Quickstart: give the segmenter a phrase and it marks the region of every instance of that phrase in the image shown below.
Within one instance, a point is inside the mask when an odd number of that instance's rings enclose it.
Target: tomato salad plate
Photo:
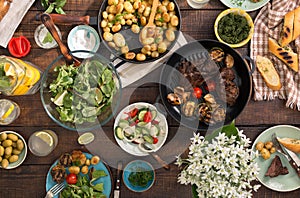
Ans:
[[[257,10],[266,5],[270,0],[262,0],[255,2],[255,0],[220,0],[222,3],[228,7],[233,8],[239,8],[244,10],[248,12]]]
[[[265,186],[273,190],[280,192],[287,192],[295,190],[300,188],[300,178],[295,171],[291,166],[286,158],[280,153],[277,151],[271,155],[270,159],[265,160],[260,156],[255,159],[260,169],[260,172],[257,179]],[[265,142],[272,141],[272,134],[276,134],[280,138],[284,138],[286,137],[291,138],[300,139],[300,129],[296,127],[288,125],[279,125],[267,129],[260,134],[257,138],[253,144],[252,149],[255,153],[256,150],[255,145],[259,142]],[[283,167],[287,167],[289,173],[285,175],[280,175],[276,177],[270,177],[265,175],[272,161],[276,155],[280,157]],[[300,158],[300,153],[296,155]]]
[[[96,193],[101,194],[101,196],[109,198],[111,194],[112,186],[112,176],[110,171],[107,165],[100,160],[100,158],[89,153],[79,151],[79,156],[84,154],[86,158],[85,162],[89,160],[88,165],[84,164],[78,167],[78,161],[74,162],[74,160],[72,160],[71,166],[65,168],[66,172],[65,172],[67,176],[60,181],[63,182],[67,185],[71,186],[72,185],[77,185],[81,189],[84,185],[89,187],[88,191],[83,193],[91,193],[90,191],[95,194]],[[67,162],[71,159],[67,159],[71,154],[65,154],[60,157],[60,159],[56,160],[50,168],[47,174],[46,181],[46,192],[58,182],[54,181],[51,172],[53,168],[61,164],[61,161]],[[99,158],[97,163],[93,163],[93,157]],[[86,174],[83,173],[83,166],[86,166]],[[79,173],[77,174],[73,173],[73,171],[76,171],[76,166]],[[65,190],[68,191],[72,191],[66,188],[61,192],[63,194]],[[61,197],[59,194],[53,197],[56,198]],[[76,193],[75,189],[73,192],[66,192],[67,193]],[[59,170],[55,175],[61,174]],[[91,169],[93,169],[93,173],[91,174]],[[78,152],[74,155],[78,156]],[[92,179],[88,178],[92,175]],[[72,152],[72,156],[75,154]],[[97,171],[96,175],[94,173]],[[81,183],[80,185],[77,183]],[[61,196],[64,197],[66,196]]]
[[[157,111],[156,107],[148,103],[139,102],[130,105],[126,107],[120,112],[115,120],[114,127],[114,136],[117,142],[122,149],[128,153],[137,156],[145,156],[149,154],[148,152],[154,152],[160,149],[166,141],[168,133],[168,128],[166,119],[164,115]]]

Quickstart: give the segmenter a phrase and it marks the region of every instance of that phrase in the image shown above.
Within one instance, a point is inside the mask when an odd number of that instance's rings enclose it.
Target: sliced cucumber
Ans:
[[[117,126],[115,129],[115,133],[117,138],[121,140],[125,139],[124,138],[124,136],[123,129],[121,127]]]
[[[142,134],[142,128],[140,127],[136,127],[135,129],[135,133],[138,134]]]
[[[138,119],[141,121],[145,120],[144,119],[144,115],[147,113],[148,109],[144,108],[145,109],[141,109],[138,113]]]
[[[128,121],[130,123],[132,123],[136,121],[137,119],[137,115],[132,118],[129,118]]]
[[[153,144],[153,140],[152,136],[148,135],[144,135],[143,137],[145,141],[151,144]]]
[[[140,128],[142,129],[142,134],[147,135],[151,134],[150,133],[150,130],[144,127]]]
[[[148,124],[145,122],[139,122],[138,121],[137,126],[143,127]]]
[[[151,110],[152,120],[154,120],[157,116],[157,111],[155,110]]]
[[[129,126],[129,122],[127,120],[121,119],[119,122],[119,126],[122,128],[128,127]]]
[[[150,129],[150,135],[154,137],[160,136],[159,135],[160,131],[160,127],[157,125],[152,125]]]

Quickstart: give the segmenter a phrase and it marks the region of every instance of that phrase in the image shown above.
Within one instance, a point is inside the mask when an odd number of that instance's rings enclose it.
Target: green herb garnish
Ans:
[[[96,170],[92,173],[92,177],[90,181],[87,175],[81,176],[83,175],[78,175],[77,181],[78,182],[74,185],[69,184],[62,192],[61,191],[60,198],[67,198],[72,197],[76,198],[93,197],[102,198],[106,198],[106,194],[103,194],[104,188],[104,184],[102,183],[93,184],[95,183],[93,182],[102,177],[104,177],[108,175],[102,170]]]
[[[49,33],[51,32],[47,32],[47,33],[42,42],[44,44],[53,42],[53,38],[51,34]]]
[[[65,14],[64,10],[63,9],[64,5],[66,4],[67,0],[42,0],[41,2],[42,6],[47,10],[44,12],[48,13],[52,13],[54,11],[59,14]]]
[[[137,167],[135,171],[130,173],[128,179],[130,183],[134,186],[138,186],[143,187],[147,186],[148,182],[152,180],[153,179],[153,175],[151,171],[148,171],[141,167]]]

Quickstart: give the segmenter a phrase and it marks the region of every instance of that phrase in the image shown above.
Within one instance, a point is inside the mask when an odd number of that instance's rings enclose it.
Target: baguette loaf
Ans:
[[[296,153],[300,153],[300,141],[299,139],[287,138],[277,138],[280,143],[288,149]]]
[[[275,90],[279,90],[281,87],[280,77],[279,76],[271,61],[268,58],[264,57],[258,55],[256,58],[256,65],[258,70],[261,74],[266,84],[270,89]]]
[[[300,7],[299,7],[295,9],[294,18],[294,25],[293,40],[295,40],[299,35],[300,37]]]
[[[294,23],[294,15],[295,11],[294,10],[287,13],[284,18],[284,22],[283,27],[281,32],[281,36],[279,42],[282,47],[284,47],[288,45],[293,39]]]
[[[269,51],[281,60],[292,69],[296,72],[298,72],[298,55],[292,51],[292,50],[287,47],[283,47],[279,46],[277,42],[274,39],[270,38],[268,40]]]

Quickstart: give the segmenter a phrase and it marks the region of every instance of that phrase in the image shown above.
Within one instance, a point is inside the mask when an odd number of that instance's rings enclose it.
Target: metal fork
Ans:
[[[272,141],[277,151],[280,153],[289,161],[291,160],[290,156],[289,156],[285,153],[284,152],[278,142],[277,137],[275,133],[273,133],[272,136]]]
[[[61,184],[55,184],[47,193],[45,197],[46,198],[52,198],[64,189],[65,185],[64,183],[59,183]]]

